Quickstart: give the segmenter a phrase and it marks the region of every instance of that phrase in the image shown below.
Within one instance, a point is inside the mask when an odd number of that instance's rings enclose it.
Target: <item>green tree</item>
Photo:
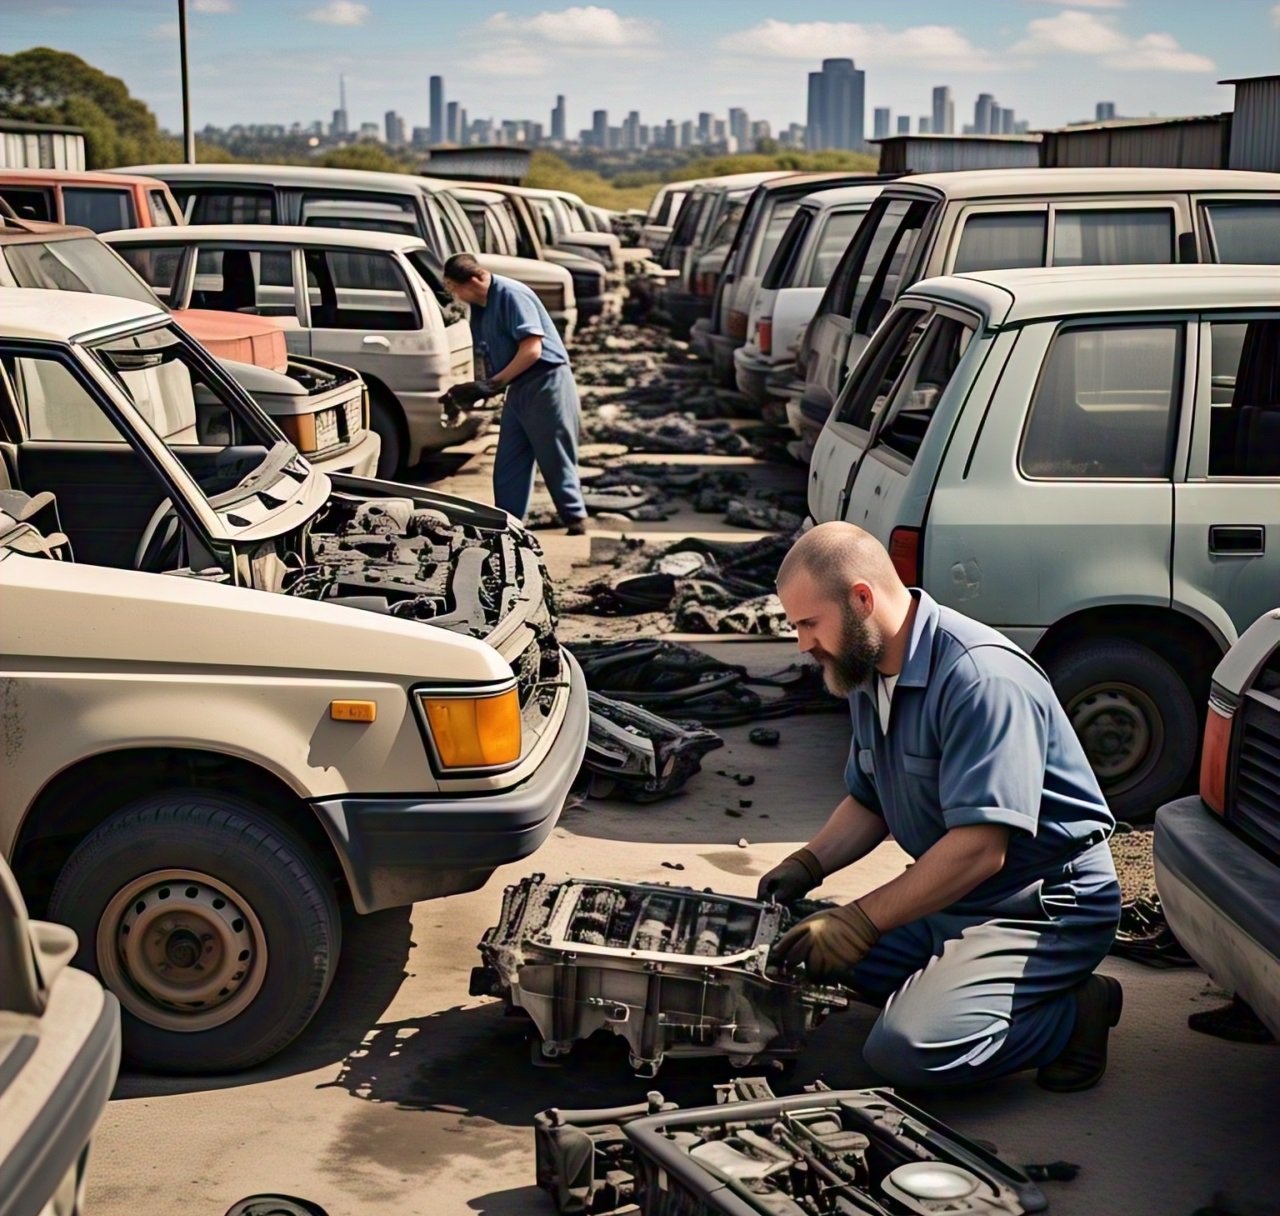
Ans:
[[[359,143],[325,152],[315,163],[325,167],[386,172],[411,173],[416,171],[413,164],[395,156],[383,147],[375,143]]]

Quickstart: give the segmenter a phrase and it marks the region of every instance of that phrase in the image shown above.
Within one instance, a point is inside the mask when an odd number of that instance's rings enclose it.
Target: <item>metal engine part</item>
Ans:
[[[602,1216],[714,1216],[1014,1216],[1046,1210],[1046,1199],[1026,1174],[885,1089],[829,1091],[819,1085],[798,1096],[776,1098],[763,1078],[750,1078],[717,1087],[717,1105],[681,1111],[654,1091],[637,1106],[581,1111],[550,1109],[535,1116],[536,1181],[554,1199],[558,1212]]]
[[[718,735],[697,725],[680,725],[641,708],[615,701],[594,692],[589,694],[590,726],[584,769],[591,775],[591,793],[599,798],[615,794],[640,802],[654,801],[671,795],[699,770],[702,756],[724,744]]]
[[[472,974],[471,995],[496,995],[529,1014],[541,1039],[536,1049],[544,1061],[568,1054],[575,1042],[605,1028],[628,1041],[631,1067],[641,1076],[654,1077],[666,1057],[723,1056],[737,1067],[797,1055],[807,1034],[831,1012],[848,1006],[849,992],[767,974],[768,948],[794,921],[794,915],[780,905],[686,888],[583,879],[554,883],[537,874],[504,890],[500,919],[478,945],[484,962]]]

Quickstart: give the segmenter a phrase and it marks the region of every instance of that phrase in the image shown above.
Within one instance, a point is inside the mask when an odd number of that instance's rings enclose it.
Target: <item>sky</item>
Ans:
[[[547,124],[556,93],[566,94],[570,135],[590,125],[592,109],[606,108],[614,125],[635,108],[646,123],[678,122],[706,109],[722,116],[734,105],[779,127],[804,118],[807,73],[828,56],[850,56],[866,73],[867,128],[877,105],[916,117],[929,113],[932,86],[951,85],[959,124],[972,120],[974,97],[985,91],[1037,128],[1093,118],[1095,101],[1113,101],[1122,116],[1206,114],[1232,108],[1232,90],[1217,80],[1273,72],[1280,61],[1280,4],[1269,0],[1000,0],[914,0],[784,4],[742,0],[672,0],[558,7],[510,0],[502,5],[436,0],[188,0],[193,124],[327,122],[338,103],[338,76],[345,73],[350,123],[381,121],[386,110],[397,110],[411,127],[428,125],[428,76],[443,75],[448,99],[460,101],[472,118],[531,118]],[[125,81],[171,131],[181,125],[176,0],[0,0],[0,53],[42,45],[73,52]]]

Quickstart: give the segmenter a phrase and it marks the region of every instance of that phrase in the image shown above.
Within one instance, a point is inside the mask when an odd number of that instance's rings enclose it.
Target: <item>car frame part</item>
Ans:
[[[875,1216],[1006,1216],[1045,1211],[1048,1202],[1028,1175],[886,1089],[829,1090],[819,1084],[798,1095],[777,1098],[763,1078],[746,1078],[716,1087],[717,1105],[682,1110],[653,1091],[642,1104],[598,1110],[546,1110],[534,1117],[536,1183],[553,1197],[558,1213],[593,1216],[831,1216],[860,1213]]]
[[[505,889],[498,923],[485,934],[479,946],[484,964],[472,972],[471,995],[495,995],[528,1013],[538,1034],[534,1060],[553,1060],[569,1053],[575,1042],[605,1029],[627,1040],[631,1066],[638,1075],[653,1077],[668,1057],[727,1057],[735,1068],[798,1055],[806,1035],[831,1012],[848,1007],[848,990],[767,973],[769,948],[797,917],[779,904],[679,887],[574,878],[558,884],[536,874]]]

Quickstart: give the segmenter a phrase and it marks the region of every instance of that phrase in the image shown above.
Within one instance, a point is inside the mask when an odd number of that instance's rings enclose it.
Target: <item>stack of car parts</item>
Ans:
[[[655,1076],[666,1057],[727,1057],[735,1067],[797,1055],[807,1033],[833,1011],[848,1006],[848,991],[767,973],[769,947],[794,921],[795,913],[775,904],[686,888],[583,879],[554,883],[538,873],[504,890],[500,919],[479,943],[484,965],[472,971],[471,995],[497,995],[529,1015],[538,1034],[535,1059],[550,1060],[566,1055],[576,1042],[604,1029],[627,1040],[632,1068],[641,1076]]]
[[[605,1216],[845,1216],[1009,1216],[1046,1210],[1046,1199],[1027,1175],[887,1090],[814,1091],[778,1099],[762,1079],[748,1079],[717,1087],[718,1104],[682,1111],[655,1092],[635,1106],[589,1111],[550,1109],[535,1117],[536,1183],[553,1197],[558,1212]]]

